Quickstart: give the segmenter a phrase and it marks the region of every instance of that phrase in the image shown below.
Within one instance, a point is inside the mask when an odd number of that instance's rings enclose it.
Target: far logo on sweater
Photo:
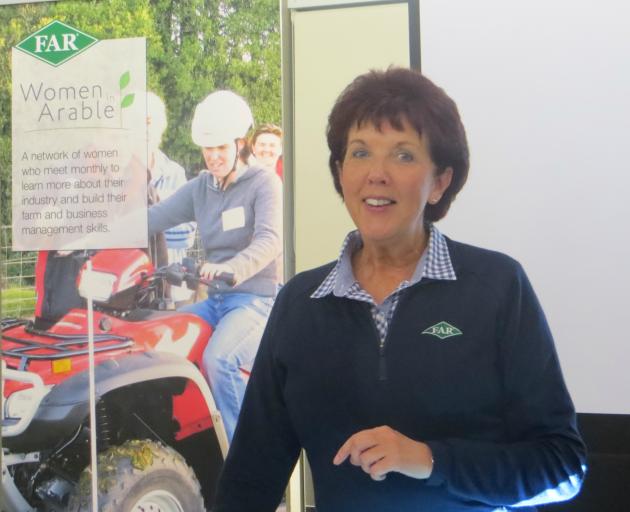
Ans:
[[[442,340],[455,336],[461,335],[464,333],[456,327],[444,321],[442,321],[424,330],[421,334],[426,334],[434,336]]]

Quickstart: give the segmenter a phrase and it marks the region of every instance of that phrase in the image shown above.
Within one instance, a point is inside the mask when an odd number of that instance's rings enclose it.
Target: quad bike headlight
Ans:
[[[44,386],[42,387],[33,387],[17,391],[13,393],[6,399],[4,408],[5,418],[18,419],[27,418],[33,416],[43,398],[50,390],[53,386]]]
[[[78,290],[80,296],[87,299],[90,295],[94,301],[101,302],[107,301],[113,293],[117,276],[109,273],[91,270],[84,268],[82,271],[79,279]]]
[[[1,361],[2,372],[0,382],[2,385],[3,390],[0,394],[0,398],[3,398],[5,386],[7,380],[15,381],[30,384],[30,387],[15,391],[8,396],[6,400],[2,399],[2,406],[0,410],[2,418],[2,425],[1,436],[6,437],[17,436],[26,430],[37,411],[42,399],[52,390],[52,385],[45,385],[41,377],[35,373],[7,368],[5,362]]]

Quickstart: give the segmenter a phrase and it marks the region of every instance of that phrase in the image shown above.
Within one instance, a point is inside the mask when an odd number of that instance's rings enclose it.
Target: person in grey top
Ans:
[[[232,439],[245,390],[247,372],[251,367],[281,278],[282,238],[282,198],[281,183],[277,175],[256,167],[249,167],[240,160],[239,155],[246,143],[245,136],[253,121],[251,111],[244,99],[230,91],[216,91],[205,98],[196,108],[192,124],[192,139],[201,149],[207,168],[165,200],[150,208],[148,218],[150,235],[185,222],[196,221],[205,257],[199,274],[208,280],[224,272],[234,273],[236,283],[233,288],[210,294],[205,301],[186,306],[181,310],[197,314],[215,329],[203,355],[203,366],[225,426],[228,440]]]

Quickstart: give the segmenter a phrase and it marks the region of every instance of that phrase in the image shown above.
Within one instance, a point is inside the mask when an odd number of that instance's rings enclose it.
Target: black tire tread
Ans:
[[[128,512],[124,509],[132,504],[125,501],[129,499],[129,494],[154,476],[168,477],[169,481],[179,480],[187,489],[183,495],[178,495],[186,512],[205,512],[200,485],[192,469],[181,455],[172,448],[152,440],[133,440],[111,448],[99,455],[98,474],[99,512]],[[88,467],[83,471],[76,489],[69,499],[68,510],[72,512],[91,512],[91,493],[90,468]],[[131,452],[146,457],[142,461],[147,465],[140,469],[133,464]]]

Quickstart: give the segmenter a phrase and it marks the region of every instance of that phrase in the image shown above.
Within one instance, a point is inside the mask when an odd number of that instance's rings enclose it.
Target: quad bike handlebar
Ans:
[[[85,298],[91,296],[99,309],[121,313],[139,308],[158,309],[156,310],[174,309],[174,304],[170,299],[165,287],[169,284],[175,286],[181,286],[184,282],[190,290],[196,290],[200,283],[208,288],[208,293],[220,293],[234,287],[236,283],[234,273],[221,273],[210,280],[200,277],[201,264],[194,258],[184,258],[183,263],[173,263],[156,269],[151,263],[146,253],[141,250],[115,250],[97,251],[93,254],[83,252],[75,256],[92,261],[92,268],[83,263],[77,279],[78,296]]]
[[[201,267],[201,263],[192,258],[185,257],[182,263],[174,263],[157,271],[157,273],[163,273],[164,277],[168,283],[175,286],[179,286],[185,282],[190,289],[196,288],[197,284],[202,284],[214,291],[221,291],[234,286],[236,282],[234,273],[224,272],[217,274],[214,279],[210,280],[200,277],[199,272]]]

